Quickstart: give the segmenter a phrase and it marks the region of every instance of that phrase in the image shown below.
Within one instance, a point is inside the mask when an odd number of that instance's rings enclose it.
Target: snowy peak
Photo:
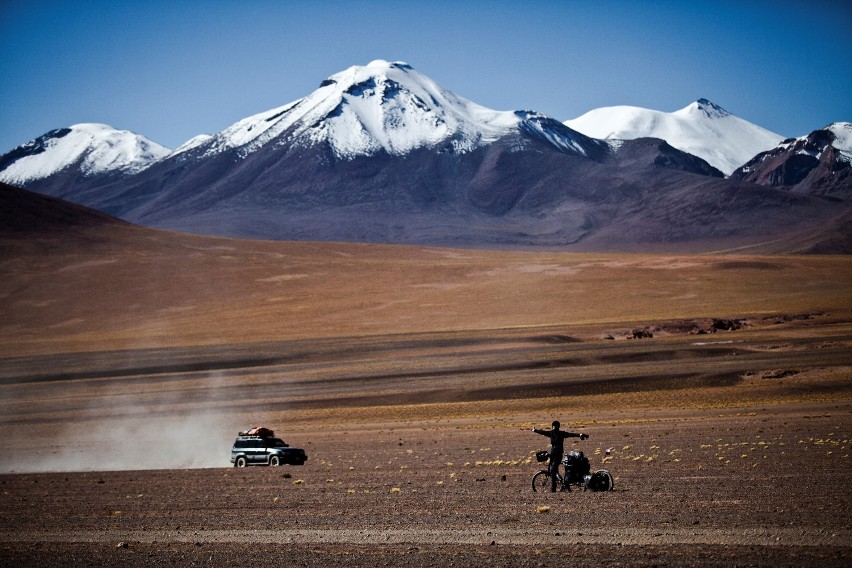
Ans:
[[[732,115],[726,110],[705,98],[701,98],[683,109],[672,114],[683,116],[687,116],[699,114],[709,119],[721,119]]]
[[[838,122],[827,125],[825,129],[835,135],[831,145],[838,150],[846,161],[852,162],[852,123],[848,122]]]
[[[541,116],[530,117],[509,111],[496,111],[476,104],[445,89],[406,63],[375,60],[364,66],[353,66],[322,81],[318,89],[304,98],[239,121],[199,146],[207,155],[235,148],[243,157],[269,144],[307,147],[326,144],[337,158],[345,159],[385,152],[391,155],[404,155],[418,148],[436,148],[441,151],[464,153],[520,131],[540,131],[541,137],[563,152],[585,152],[578,140],[586,138],[551,119],[546,132],[542,131],[543,122]]]
[[[852,123],[846,122],[835,122],[801,137],[786,139],[775,147],[771,152],[792,151],[802,155],[807,154],[817,158],[830,148],[837,150],[841,155],[852,158]]]
[[[141,171],[151,164],[169,154],[170,150],[144,137],[125,130],[119,130],[104,124],[83,123],[52,131],[13,150],[0,158],[0,180],[15,185],[22,185],[28,182],[46,178],[74,165],[85,177],[115,172],[131,174]]]
[[[380,150],[399,155],[421,147],[432,147],[449,140],[456,151],[469,150],[481,141],[495,139],[514,122],[510,114],[491,111],[454,95],[403,62],[390,63],[379,59],[363,67],[353,67],[332,76],[324,82],[325,86],[306,100],[322,97],[323,112],[304,134],[314,142],[327,141],[339,156],[345,157],[362,154],[373,154]]]
[[[852,199],[852,122],[837,122],[798,138],[786,139],[775,147],[756,156],[733,173],[732,178],[772,187],[781,187],[804,193],[834,197],[844,200]]]
[[[626,140],[647,137],[662,138],[674,147],[702,158],[727,175],[757,154],[776,146],[784,137],[735,116],[709,100],[702,98],[677,111],[669,113],[632,106],[618,106],[595,109],[575,119],[564,122],[567,126],[592,137],[610,140]]]

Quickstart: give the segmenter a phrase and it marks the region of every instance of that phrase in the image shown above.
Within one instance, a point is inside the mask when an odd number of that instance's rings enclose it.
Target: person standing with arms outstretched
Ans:
[[[552,421],[552,428],[548,430],[533,428],[533,432],[550,438],[550,451],[548,467],[548,471],[551,478],[551,492],[556,491],[558,469],[564,454],[564,441],[566,438],[579,437],[582,441],[590,437],[586,434],[579,434],[560,430],[560,421]]]

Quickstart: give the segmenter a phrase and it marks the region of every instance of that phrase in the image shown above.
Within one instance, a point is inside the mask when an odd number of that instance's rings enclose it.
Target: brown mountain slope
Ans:
[[[852,257],[584,254],[557,252],[506,252],[360,244],[253,241],[186,235],[136,227],[38,197],[48,221],[38,219],[14,236],[8,230],[0,236],[0,351],[6,357],[24,354],[121,349],[131,359],[139,349],[391,334],[586,325],[605,330],[614,323],[700,317],[737,317],[750,313],[800,312],[852,305]],[[40,211],[32,202],[18,202],[31,194],[5,191],[3,211],[27,211]]]
[[[22,189],[0,182],[0,234],[8,236],[20,236],[62,232],[75,229],[87,229],[107,225],[128,225],[126,222],[88,208],[65,201]]]

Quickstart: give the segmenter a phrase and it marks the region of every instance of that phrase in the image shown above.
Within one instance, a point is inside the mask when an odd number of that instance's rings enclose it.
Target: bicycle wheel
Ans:
[[[598,470],[593,474],[589,484],[591,491],[611,491],[614,487],[614,481],[610,473],[606,470]]]
[[[545,470],[541,470],[534,475],[532,479],[532,486],[533,492],[545,492],[550,490],[551,486],[551,478],[548,471]]]

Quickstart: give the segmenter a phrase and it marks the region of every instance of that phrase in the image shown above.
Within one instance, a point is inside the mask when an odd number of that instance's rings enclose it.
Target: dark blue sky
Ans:
[[[308,95],[325,77],[355,64],[364,65],[374,59],[403,60],[457,94],[497,110],[532,109],[566,121],[596,107],[625,104],[672,112],[703,96],[743,118],[785,136],[798,136],[836,121],[852,121],[852,8],[849,0],[693,2],[685,1],[447,1],[197,0],[97,1],[0,0],[0,154],[51,129],[81,122],[101,122],[142,134],[171,148],[199,133],[215,133],[237,120]]]

